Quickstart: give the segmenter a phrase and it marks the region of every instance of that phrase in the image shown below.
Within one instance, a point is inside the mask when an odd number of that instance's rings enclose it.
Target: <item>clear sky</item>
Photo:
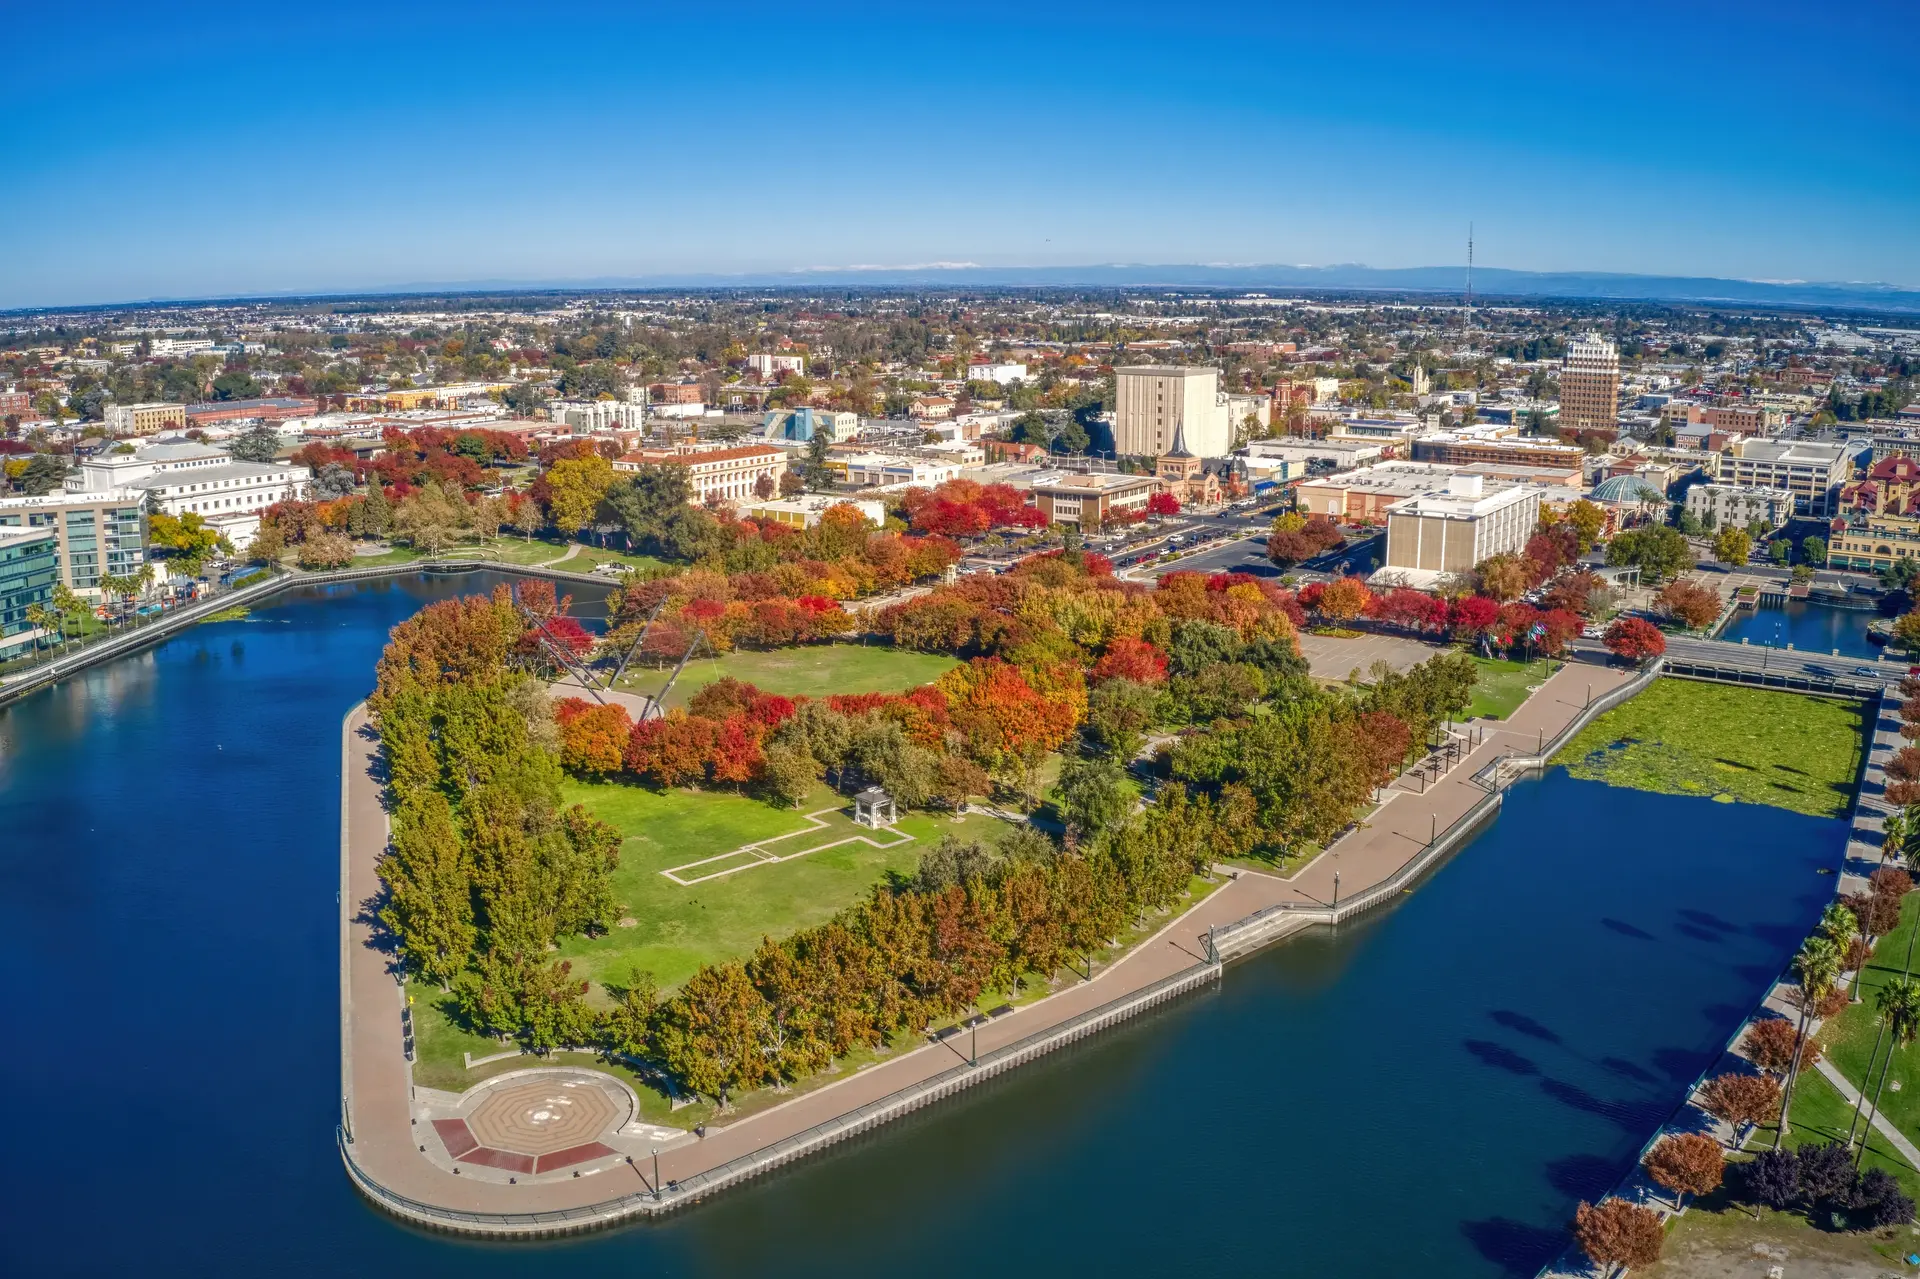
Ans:
[[[945,5],[395,3],[139,5],[8,5],[6,74],[0,80],[0,307],[483,280],[532,280],[925,263],[1271,262],[1411,266],[1461,262],[1469,220],[1488,266],[1920,284],[1920,5],[1894,2],[1436,3]]]

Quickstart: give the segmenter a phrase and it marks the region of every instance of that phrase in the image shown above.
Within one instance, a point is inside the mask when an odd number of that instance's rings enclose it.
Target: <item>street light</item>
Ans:
[[[653,1181],[653,1190],[655,1201],[659,1201],[661,1197],[661,1185],[659,1163],[659,1156],[660,1152],[658,1147],[654,1147],[651,1151],[652,1155],[654,1176]]]

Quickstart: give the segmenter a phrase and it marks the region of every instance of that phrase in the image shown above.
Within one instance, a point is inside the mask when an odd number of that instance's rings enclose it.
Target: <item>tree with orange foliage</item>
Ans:
[[[590,777],[603,777],[621,771],[633,726],[627,711],[617,704],[595,704],[579,698],[566,698],[555,705],[555,719],[560,730],[562,765],[574,774]]]
[[[1675,1210],[1684,1210],[1686,1195],[1700,1196],[1710,1193],[1722,1183],[1725,1164],[1723,1152],[1718,1142],[1697,1132],[1667,1136],[1654,1145],[1646,1154],[1643,1164],[1650,1178],[1676,1195]]]
[[[947,697],[952,724],[964,735],[969,752],[990,768],[1033,767],[1047,752],[1063,746],[1078,720],[1070,703],[1041,697],[1018,667],[997,658],[977,658],[944,674],[936,685]]]
[[[1655,598],[1656,605],[1670,617],[1690,629],[1701,629],[1711,624],[1719,615],[1722,609],[1722,601],[1716,592],[1695,582],[1683,580],[1675,580],[1666,584]]]
[[[1574,1229],[1575,1238],[1588,1257],[1603,1269],[1603,1274],[1611,1278],[1621,1267],[1646,1267],[1659,1259],[1664,1238],[1661,1216],[1653,1210],[1618,1198],[1608,1198],[1596,1207],[1581,1201],[1576,1210]]]
[[[1318,610],[1324,617],[1337,622],[1348,622],[1365,615],[1373,602],[1373,595],[1362,581],[1354,577],[1341,577],[1329,583],[1319,597]]]

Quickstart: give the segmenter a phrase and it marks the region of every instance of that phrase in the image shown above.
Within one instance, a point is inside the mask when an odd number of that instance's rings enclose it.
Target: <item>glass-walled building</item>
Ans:
[[[117,489],[90,493],[58,493],[41,496],[0,499],[0,536],[11,530],[47,529],[55,534],[60,582],[79,593],[98,594],[103,576],[128,577],[138,574],[146,558],[142,491]]]
[[[60,556],[57,530],[50,528],[0,528],[0,658],[14,657],[27,648],[42,632],[28,617],[34,606],[48,607],[54,587],[60,580]]]

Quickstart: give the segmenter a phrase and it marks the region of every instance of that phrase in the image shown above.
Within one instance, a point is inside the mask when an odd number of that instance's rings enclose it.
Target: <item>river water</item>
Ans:
[[[0,1272],[19,1275],[561,1275],[599,1266],[658,1276],[1041,1273],[1143,1276],[1238,1267],[1286,1275],[1524,1276],[1560,1247],[1574,1201],[1608,1188],[1778,969],[1830,893],[1844,826],[1776,810],[1614,790],[1557,774],[1514,788],[1502,816],[1411,894],[1353,926],[1299,937],[1230,968],[1220,986],[832,1153],[660,1224],[537,1246],[477,1245],[414,1232],[373,1211],[350,1188],[336,1158],[339,719],[366,691],[386,629],[430,599],[492,584],[474,576],[364,584],[287,597],[241,622],[209,624],[0,711],[0,963],[11,1004],[0,1074],[5,1124]]]
[[[1782,604],[1743,610],[1730,622],[1721,637],[1726,640],[1782,648],[1790,645],[1797,651],[1827,654],[1837,651],[1843,657],[1878,658],[1886,649],[1868,641],[1868,626],[1881,615],[1872,609],[1844,609],[1802,600],[1790,600]]]

